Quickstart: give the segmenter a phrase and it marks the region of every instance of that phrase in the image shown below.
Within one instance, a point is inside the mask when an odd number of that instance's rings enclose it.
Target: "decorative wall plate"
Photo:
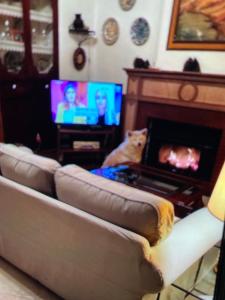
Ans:
[[[133,7],[136,2],[136,0],[119,0],[119,3],[122,9],[126,11],[127,11],[133,8]]]
[[[150,28],[148,23],[146,19],[143,18],[139,18],[135,20],[132,25],[131,28],[130,32],[132,41],[137,45],[142,45],[148,40],[150,33]]]
[[[114,44],[117,40],[119,36],[119,26],[117,21],[113,18],[109,18],[104,22],[103,27],[103,38],[104,42],[108,45],[110,45]]]
[[[83,49],[84,48],[78,47],[75,51],[73,56],[73,60],[74,66],[77,70],[82,70],[85,65],[86,61],[86,57],[85,52]]]

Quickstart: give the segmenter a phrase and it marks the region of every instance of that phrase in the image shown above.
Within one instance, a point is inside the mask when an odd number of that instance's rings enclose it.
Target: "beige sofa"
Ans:
[[[205,207],[174,224],[173,208],[170,202],[148,193],[96,176],[81,168],[74,165],[62,167],[52,159],[41,157],[9,145],[1,144],[0,149],[0,256],[37,280],[63,298],[70,300],[125,300],[156,299],[157,293],[162,291],[160,299],[176,299],[169,287],[171,283],[175,282],[187,288],[192,286],[199,258],[205,254],[205,264],[200,273],[200,278],[215,262],[215,256],[209,251],[220,239],[222,235],[222,223],[215,219]]]

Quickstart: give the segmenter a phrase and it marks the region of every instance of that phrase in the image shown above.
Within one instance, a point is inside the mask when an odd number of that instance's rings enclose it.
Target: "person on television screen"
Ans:
[[[64,87],[63,94],[63,100],[59,103],[57,107],[56,122],[59,123],[73,123],[74,121],[75,111],[77,106],[76,103],[76,96],[77,92],[76,85],[75,83],[66,83],[68,84]]]
[[[78,96],[75,100],[76,107],[82,108],[86,108],[87,106],[83,103],[82,103],[80,98]]]
[[[98,89],[96,92],[95,97],[96,105],[98,112],[98,117],[96,125],[112,125],[116,124],[115,113],[112,109],[109,108],[109,103],[110,99],[108,97],[106,90],[102,89]]]

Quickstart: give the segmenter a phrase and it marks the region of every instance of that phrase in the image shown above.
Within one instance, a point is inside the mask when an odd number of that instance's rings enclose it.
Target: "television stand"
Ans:
[[[76,128],[59,125],[57,127],[57,158],[59,162],[64,163],[69,163],[73,162],[85,168],[90,169],[101,165],[105,155],[113,149],[115,136],[115,127],[103,128]]]
[[[148,170],[140,164],[133,164],[129,165],[122,165],[114,167],[103,168],[94,170],[92,170],[92,173],[113,180],[117,181],[138,189],[155,194],[164,198],[168,200],[173,203],[175,210],[175,214],[179,217],[183,217],[189,214],[203,206],[202,201],[202,191],[200,187],[196,185],[188,183],[186,181],[162,175],[156,172]]]

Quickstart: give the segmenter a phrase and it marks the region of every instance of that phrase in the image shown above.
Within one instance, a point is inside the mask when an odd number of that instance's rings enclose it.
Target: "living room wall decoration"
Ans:
[[[137,46],[142,45],[147,42],[148,39],[150,34],[150,27],[146,19],[142,18],[137,18],[133,23],[130,30],[131,38],[134,44],[139,45]]]
[[[73,63],[75,68],[80,71],[81,70],[84,68],[86,61],[86,57],[84,49],[80,47],[78,47],[75,51],[73,55]]]
[[[126,11],[131,10],[135,4],[136,2],[136,0],[119,0],[119,3],[122,9]]]
[[[119,34],[119,26],[117,20],[113,18],[109,18],[104,22],[102,31],[103,37],[103,41],[108,45],[112,45],[118,40]]]
[[[225,6],[224,1],[218,0],[204,1],[198,0],[194,1],[178,0],[174,0],[170,27],[168,41],[167,49],[196,50],[225,50]]]

